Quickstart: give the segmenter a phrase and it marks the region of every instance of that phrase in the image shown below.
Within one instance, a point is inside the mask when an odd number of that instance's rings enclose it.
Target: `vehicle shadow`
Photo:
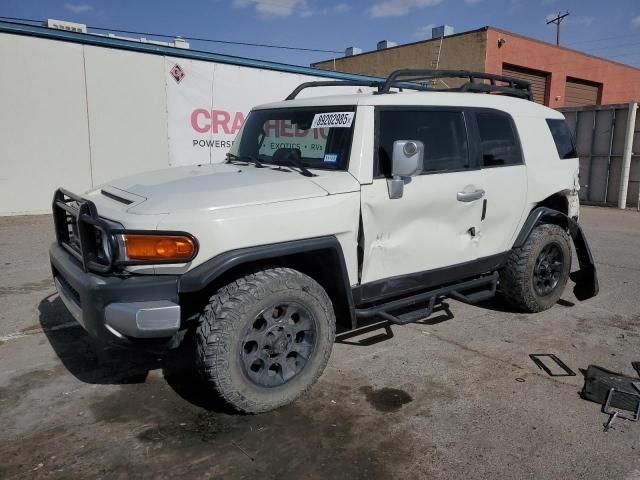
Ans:
[[[494,298],[478,303],[477,306],[484,309],[498,312],[509,313],[523,313],[522,311],[515,307],[499,296],[495,296]],[[574,302],[560,298],[556,304],[565,307],[571,307],[576,306]]]
[[[338,330],[336,336],[336,343],[358,346],[368,346],[392,339],[394,335],[392,327],[394,323],[384,320],[382,321],[374,319],[366,322],[361,322],[360,326],[354,330],[348,330],[344,328]],[[448,303],[443,302],[436,307],[431,315],[423,319],[418,320],[412,323],[419,325],[435,325],[455,318]]]
[[[150,371],[160,369],[168,385],[181,397],[192,404],[205,409],[228,413],[230,409],[208,387],[195,369],[195,337],[187,336],[179,348],[160,354],[156,352],[133,350],[107,344],[91,337],[71,316],[58,296],[55,294],[42,300],[38,307],[40,324],[50,344],[66,369],[80,381],[91,384],[118,385],[145,383]]]
[[[358,346],[369,346],[392,339],[394,335],[392,327],[396,324],[388,321],[382,321],[373,319],[366,322],[360,322],[359,327],[354,330],[350,330],[343,327],[338,329],[336,336],[336,343]],[[412,322],[413,324],[426,326],[435,325],[455,318],[450,306],[447,302],[441,302],[429,317]],[[489,300],[478,303],[475,306],[480,308],[497,312],[512,313],[522,313],[499,296],[496,296]],[[557,304],[564,307],[571,307],[575,305],[573,302],[563,299],[559,299]]]

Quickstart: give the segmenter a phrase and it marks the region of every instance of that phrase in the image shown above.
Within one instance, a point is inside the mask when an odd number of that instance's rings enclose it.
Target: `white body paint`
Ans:
[[[266,105],[257,108],[291,108],[309,106],[357,106],[348,171],[314,170],[316,177],[305,177],[290,169],[286,171],[233,164],[220,164],[172,168],[119,179],[85,195],[96,204],[101,215],[130,229],[186,230],[198,239],[200,247],[197,257],[189,264],[130,268],[142,273],[182,273],[226,251],[241,248],[329,235],[334,235],[341,243],[351,285],[448,266],[504,252],[510,249],[528,214],[535,205],[551,195],[561,193],[568,198],[570,216],[578,217],[577,184],[578,159],[560,160],[545,119],[563,119],[561,113],[531,102],[502,96],[470,93],[421,92],[380,95],[351,95],[301,99]],[[390,199],[385,178],[373,178],[375,106],[413,106],[482,107],[506,112],[514,118],[524,155],[524,165],[415,176],[405,185],[402,199]],[[486,218],[481,222],[482,200],[465,203],[456,200],[457,192],[485,189],[489,207]],[[364,253],[360,279],[357,250],[360,215],[364,234]],[[103,195],[100,188],[118,193],[134,203],[125,205]],[[476,236],[468,234],[470,227],[475,228]]]

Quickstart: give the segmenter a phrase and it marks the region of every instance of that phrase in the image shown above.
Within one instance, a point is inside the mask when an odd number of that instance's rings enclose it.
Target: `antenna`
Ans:
[[[552,23],[556,24],[557,35],[556,36],[556,45],[560,46],[560,27],[562,20],[571,14],[567,11],[563,13],[559,11],[558,15],[554,18],[550,19],[547,22],[546,21],[547,25]]]

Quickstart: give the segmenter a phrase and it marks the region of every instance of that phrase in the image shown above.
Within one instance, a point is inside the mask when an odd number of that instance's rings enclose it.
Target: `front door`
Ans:
[[[376,162],[373,183],[362,186],[362,220],[364,237],[361,241],[362,253],[361,284],[433,270],[473,261],[478,258],[478,233],[481,227],[483,199],[482,172],[476,164],[477,153],[469,142],[465,114],[461,109],[399,108],[377,109]],[[390,175],[392,146],[395,140],[420,140],[425,146],[424,169],[421,175],[406,179],[403,196],[396,199],[389,199],[386,178]]]

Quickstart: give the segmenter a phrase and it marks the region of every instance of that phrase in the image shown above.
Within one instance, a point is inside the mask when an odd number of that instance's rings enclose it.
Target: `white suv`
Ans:
[[[176,347],[188,332],[196,333],[199,367],[209,385],[237,410],[258,413],[289,403],[313,385],[326,366],[335,336],[336,323],[350,330],[376,320],[403,324],[427,317],[446,296],[475,303],[499,293],[516,308],[533,313],[554,306],[565,288],[571,269],[571,239],[576,247],[580,269],[572,274],[576,297],[581,300],[597,295],[598,283],[590,251],[578,222],[578,158],[562,114],[532,102],[528,83],[483,73],[428,71],[398,71],[382,82],[350,83],[379,89],[374,93],[295,100],[299,90],[345,82],[304,83],[285,101],[253,108],[224,163],[167,169],[116,180],[80,197],[60,188],[53,203],[57,240],[50,250],[54,279],[61,298],[74,317],[94,336],[133,347]],[[461,87],[435,92],[422,81],[445,76],[465,79]]]

